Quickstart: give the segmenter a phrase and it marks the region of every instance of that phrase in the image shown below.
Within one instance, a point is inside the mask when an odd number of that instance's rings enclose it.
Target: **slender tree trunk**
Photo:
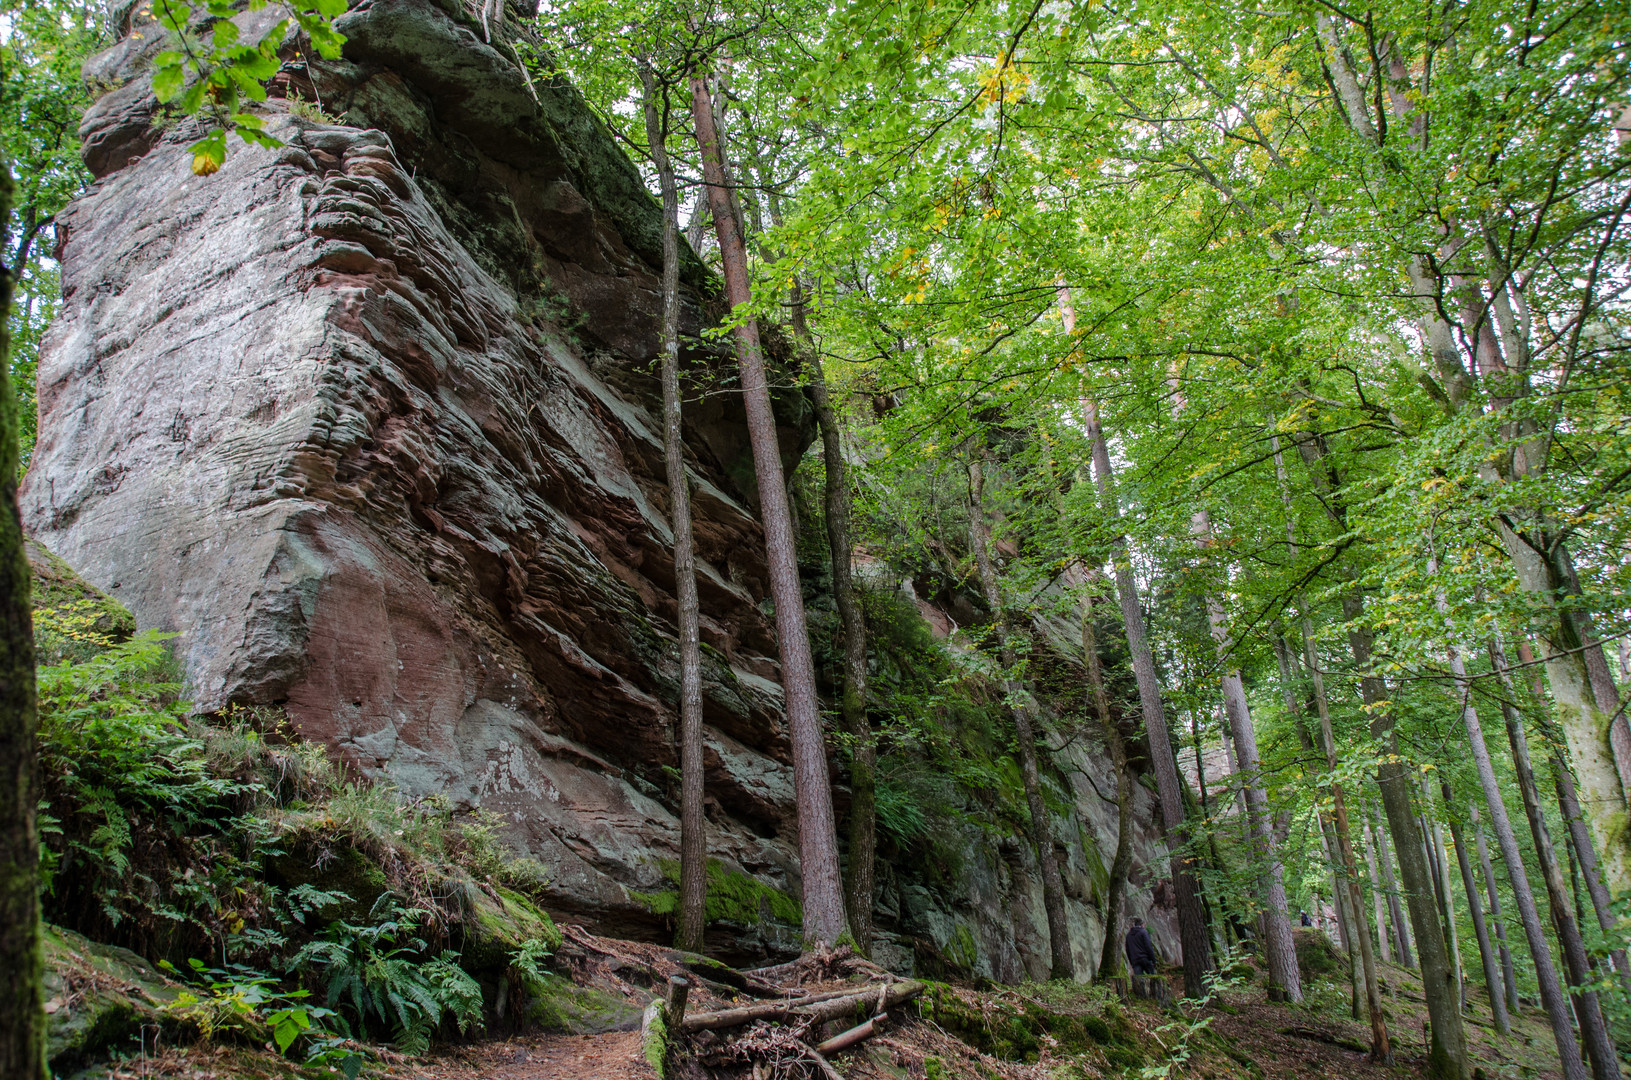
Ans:
[[[1470,1074],[1466,1040],[1452,968],[1443,933],[1432,899],[1435,889],[1417,831],[1417,821],[1411,805],[1411,769],[1405,764],[1387,699],[1386,687],[1378,676],[1369,673],[1372,647],[1369,632],[1361,625],[1362,601],[1351,593],[1343,598],[1344,613],[1350,625],[1349,642],[1359,671],[1362,699],[1372,710],[1371,732],[1386,754],[1377,767],[1383,805],[1395,843],[1399,869],[1421,965],[1423,988],[1431,1022],[1431,1041],[1428,1052],[1428,1074],[1448,1080],[1467,1080]]]
[[[1490,919],[1499,948],[1500,962],[1503,976],[1504,994],[1509,1016],[1518,1014],[1520,1006],[1511,952],[1506,939],[1499,896],[1476,802],[1470,804],[1470,821],[1489,904]]]
[[[1183,848],[1188,841],[1182,796],[1182,782],[1177,771],[1152,653],[1148,643],[1125,538],[1117,536],[1112,553],[1114,573],[1158,789],[1169,848],[1172,879],[1176,896],[1187,997],[1200,998],[1206,994],[1206,977],[1212,969],[1211,945],[1196,881]],[[1115,522],[1120,519],[1108,452],[1095,407],[1088,403],[1086,420],[1092,447],[1095,478],[1104,512]]]
[[[1565,1080],[1584,1080],[1587,1075],[1571,1022],[1571,1011],[1556,970],[1514,832],[1510,823],[1477,713],[1469,698],[1463,698],[1462,716],[1493,828],[1505,864],[1534,965],[1543,1008],[1547,1014],[1558,1050]],[[1509,732],[1514,720],[1508,715]],[[1491,641],[1492,657],[1497,652]]]
[[[844,670],[841,711],[844,727],[851,737],[851,797],[849,819],[849,873],[845,884],[851,929],[860,953],[871,956],[876,846],[876,740],[867,711],[867,642],[865,621],[852,577],[852,545],[850,529],[852,500],[837,415],[830,401],[821,360],[812,350],[808,359],[810,386],[822,439],[825,476],[825,515],[834,593],[844,637]],[[802,289],[795,280],[793,318],[796,331],[807,346],[812,342],[805,322]],[[779,208],[772,202],[772,214],[779,221]]]
[[[1099,658],[1092,599],[1084,593],[1082,604],[1082,644],[1094,709],[1100,723],[1116,775],[1118,811],[1116,851],[1109,872],[1105,910],[1105,937],[1095,979],[1102,981],[1115,975],[1121,969],[1120,926],[1126,885],[1132,862],[1132,837],[1134,790],[1124,739],[1112,715]],[[1090,582],[1097,577],[1096,573],[1090,576]]]
[[[1346,907],[1353,990],[1353,1016],[1359,1019],[1359,989],[1362,976],[1367,1015],[1371,1026],[1370,1059],[1383,1064],[1392,1061],[1391,1041],[1381,1000],[1380,981],[1366,918],[1344,786],[1338,782],[1330,785],[1333,806],[1326,844],[1332,862],[1335,894],[1345,902],[1339,906],[1339,914]],[[1308,667],[1320,729],[1320,748],[1328,769],[1334,774],[1338,762],[1324,676],[1318,665],[1311,622],[1302,619],[1304,662]],[[1291,689],[1293,667],[1289,645],[1278,635],[1274,637],[1288,711],[1295,719],[1306,750],[1314,750],[1313,740],[1304,731]]]
[[[680,655],[681,873],[676,945],[683,950],[702,951],[706,921],[706,861],[702,719],[702,691],[699,614],[689,489],[685,470],[679,368],[679,295],[678,196],[658,103],[659,88],[653,68],[642,58],[639,64],[648,145],[658,175],[663,209],[662,258],[662,355],[663,427],[667,477],[670,494]]]
[[[1581,808],[1569,766],[1561,756],[1554,755],[1552,762],[1559,805],[1569,830],[1569,836],[1587,886],[1598,925],[1606,934],[1614,930],[1616,922],[1607,890],[1603,883],[1597,862],[1594,845]],[[1631,969],[1627,965],[1626,950],[1616,947],[1610,955],[1626,997],[1631,1000]]]
[[[1433,809],[1433,802],[1430,789],[1424,777],[1421,781],[1421,830],[1434,880],[1434,891],[1449,953],[1456,995],[1457,1006],[1462,1012],[1466,1012],[1466,984],[1459,948],[1459,937],[1447,857],[1437,816]]]
[[[34,646],[30,597],[31,577],[17,501],[20,448],[16,397],[11,383],[9,319],[15,282],[12,271],[0,267],[0,761],[4,762],[0,792],[0,957],[0,1076],[29,1080],[46,1078],[46,1024],[42,983],[44,968],[40,936],[38,796]],[[9,164],[0,160],[0,225],[9,224],[14,191]]]
[[[990,556],[990,533],[983,502],[983,446],[973,456],[968,465],[970,538],[983,590],[996,629],[1004,672],[1005,690],[1015,722],[1022,779],[1031,821],[1031,831],[1041,870],[1044,904],[1049,929],[1051,962],[1050,977],[1054,979],[1074,979],[1074,968],[1062,880],[1054,850],[1050,816],[1042,797],[1036,751],[1035,702],[1021,679],[1015,675],[1018,658],[1014,648],[994,564]]]
[[[1370,883],[1376,932],[1376,940],[1379,951],[1379,959],[1383,962],[1392,963],[1393,959],[1388,927],[1385,895],[1379,879],[1376,859],[1370,826],[1362,806],[1359,813],[1368,874]]]
[[[1406,968],[1415,968],[1415,964],[1408,924],[1393,867],[1393,860],[1388,841],[1388,834],[1381,821],[1381,809],[1372,805],[1373,833],[1378,848],[1379,862],[1391,917],[1399,963]]]
[[[1536,784],[1521,715],[1514,705],[1505,654],[1493,637],[1489,644],[1491,660],[1503,684],[1502,705],[1516,778],[1530,826],[1537,860],[1547,890],[1549,905],[1573,993],[1575,1015],[1594,1080],[1616,1080],[1619,1076],[1617,1053],[1607,1028],[1596,992],[1589,988],[1595,980],[1552,843]]]
[[[734,332],[764,528],[767,559],[775,616],[793,761],[801,863],[805,946],[810,948],[831,947],[846,933],[845,907],[824,741],[796,558],[796,546],[757,324],[750,319],[739,323]],[[692,111],[721,252],[727,297],[733,309],[751,303],[745,248],[723,172],[723,154],[705,78],[692,76]]]
[[[1449,816],[1449,827],[1481,959],[1495,1027],[1502,1034],[1508,1034],[1511,1028],[1496,954],[1492,946],[1467,848],[1454,814]],[[1441,792],[1447,813],[1454,804],[1451,788],[1446,781],[1441,780]]]

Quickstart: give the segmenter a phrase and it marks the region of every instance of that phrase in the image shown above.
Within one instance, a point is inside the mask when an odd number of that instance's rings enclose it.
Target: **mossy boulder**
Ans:
[[[1320,978],[1345,977],[1347,972],[1347,960],[1327,935],[1321,931],[1296,927],[1293,932],[1295,946],[1301,977],[1304,983]]]
[[[182,988],[162,975],[156,968],[130,950],[96,944],[76,932],[47,924],[44,928],[46,1010],[48,1014],[48,1058],[55,1073],[65,1074],[112,1052],[136,1048],[143,1028],[173,1038],[187,1027],[164,1007],[175,1000]]]
[[[137,629],[133,615],[120,603],[88,583],[64,560],[33,538],[26,538],[25,549],[32,572],[31,594],[38,661],[43,666],[82,660],[131,637]]]
[[[1027,998],[968,998],[946,984],[930,983],[920,1000],[921,1013],[940,1027],[988,1055],[1010,1061],[1034,1061],[1038,1056],[1044,1034],[1054,1040],[1064,1053],[1079,1053],[1100,1045],[1123,1051],[1129,1050],[1125,1019],[1116,1014],[1110,1016],[1113,1025],[1100,1016],[1058,1008]]]
[[[560,948],[562,936],[550,917],[520,893],[498,885],[491,894],[483,890],[476,890],[469,914],[464,923],[464,938],[461,945],[462,966],[474,973],[507,968],[515,954],[529,941],[540,941],[551,954]]]
[[[641,1027],[642,1008],[624,999],[596,989],[576,984],[562,977],[552,977],[543,983],[529,988],[522,1012],[524,1025],[545,1031],[572,1034],[594,1034],[637,1030]]]

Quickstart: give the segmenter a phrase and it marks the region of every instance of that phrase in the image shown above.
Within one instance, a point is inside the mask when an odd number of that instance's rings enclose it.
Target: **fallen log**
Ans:
[[[886,1018],[880,1015],[872,1018],[819,1044],[816,1048],[818,1052],[824,1055],[833,1054],[846,1050],[883,1030],[887,1024]]]
[[[685,1017],[682,1030],[688,1033],[705,1030],[716,1030],[740,1026],[760,1019],[785,1020],[796,1018],[802,1022],[823,1023],[855,1012],[857,1007],[878,1002],[875,1012],[881,1012],[919,996],[924,988],[923,983],[908,980],[885,984],[881,992],[876,985],[732,1008],[713,1012],[692,1014]]]
[[[856,1014],[857,1006],[863,1006],[875,1016],[919,996],[925,988],[923,983],[911,980],[903,980],[888,984],[882,999],[874,990],[797,1009],[796,1014],[800,1019],[815,1023],[823,1023]]]

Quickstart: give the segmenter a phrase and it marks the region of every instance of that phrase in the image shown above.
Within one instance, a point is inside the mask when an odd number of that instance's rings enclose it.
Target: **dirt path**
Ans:
[[[402,1080],[655,1080],[655,1074],[642,1057],[639,1032],[593,1035],[536,1035],[448,1048],[432,1057],[385,1069],[383,1075]]]

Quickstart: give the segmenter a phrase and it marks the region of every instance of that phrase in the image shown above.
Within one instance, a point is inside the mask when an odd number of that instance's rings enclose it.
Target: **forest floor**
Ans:
[[[1387,1067],[1367,1060],[1368,1024],[1351,1019],[1348,979],[1334,950],[1305,938],[1305,1002],[1297,1006],[1267,1002],[1261,979],[1250,966],[1203,1009],[1180,1013],[1143,998],[1120,999],[1107,988],[1051,984],[980,988],[937,985],[916,1005],[897,1011],[899,1023],[830,1062],[844,1080],[1152,1080],[1183,1077],[1249,1080],[1373,1080],[1424,1076],[1424,1002],[1416,973],[1384,965],[1384,996],[1396,1061]],[[363,1075],[383,1080],[658,1080],[643,1056],[639,1031],[615,1031],[593,1034],[526,1034],[441,1045],[419,1058],[384,1052]],[[1549,1027],[1537,1009],[1525,1009],[1508,1037],[1497,1035],[1490,1022],[1487,998],[1480,988],[1472,994],[1466,1024],[1476,1079],[1553,1080],[1561,1074]],[[265,1051],[194,1045],[84,1075],[127,1080],[311,1080],[336,1072],[300,1068]],[[814,1064],[705,1070],[682,1060],[667,1069],[669,1080],[722,1077],[750,1080],[822,1080]],[[591,939],[622,953],[621,963],[648,961],[663,950],[648,944]],[[1070,1035],[1094,1023],[1100,1040]],[[1170,972],[1169,987],[1181,992],[1180,974]],[[638,990],[630,985],[631,1000],[644,1005]]]

